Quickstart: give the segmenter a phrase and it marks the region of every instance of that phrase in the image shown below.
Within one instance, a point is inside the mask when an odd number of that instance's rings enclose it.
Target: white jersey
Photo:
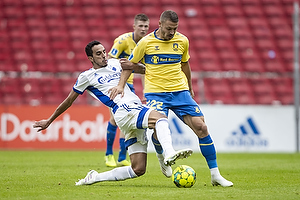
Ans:
[[[108,59],[108,65],[105,67],[97,69],[92,68],[80,74],[73,88],[74,91],[82,95],[85,90],[92,96],[110,108],[111,108],[116,123],[120,129],[125,135],[125,146],[127,147],[137,142],[141,143],[143,145],[147,145],[147,138],[144,129],[148,127],[148,118],[150,113],[152,109],[142,104],[138,96],[133,93],[127,85],[125,85],[123,98],[120,94],[115,97],[115,99],[110,99],[109,89],[118,85],[120,78],[122,69],[118,59]]]
[[[120,79],[122,69],[118,59],[108,59],[108,65],[105,67],[97,69],[92,68],[80,74],[73,88],[74,91],[81,94],[86,90],[92,96],[96,99],[101,101],[104,104],[109,107],[114,111],[124,104],[124,103],[129,104],[133,103],[141,105],[142,104],[138,96],[131,92],[129,88],[126,83],[124,90],[124,95],[121,99],[121,94],[117,95],[112,101],[109,97],[110,95],[108,92],[110,88],[117,86]]]

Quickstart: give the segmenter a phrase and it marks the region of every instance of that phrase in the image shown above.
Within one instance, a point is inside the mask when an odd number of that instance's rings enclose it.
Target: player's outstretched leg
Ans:
[[[133,170],[131,166],[123,166],[125,167],[121,167],[115,168],[109,171],[99,173],[94,170],[91,170],[84,179],[82,179],[77,182],[76,181],[76,185],[90,185],[98,182],[109,181],[119,181],[129,179],[136,178],[137,176]]]

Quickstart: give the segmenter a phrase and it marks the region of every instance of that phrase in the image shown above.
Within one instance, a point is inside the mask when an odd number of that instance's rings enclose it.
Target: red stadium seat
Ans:
[[[248,23],[246,19],[241,17],[237,18],[233,17],[235,18],[227,18],[227,22],[230,29],[247,29],[248,27]]]
[[[232,94],[234,99],[234,103],[237,104],[255,104],[255,102],[252,89],[247,79],[243,78],[231,78],[229,79],[228,80],[229,84],[232,90]]]
[[[264,14],[262,9],[261,6],[251,5],[243,5],[243,10],[245,13],[247,17],[252,18],[261,18]]]
[[[284,105],[286,105],[293,104],[294,100],[293,89],[293,80],[292,78],[284,77],[279,77],[281,78],[276,78],[270,79],[270,80],[275,92],[275,94],[278,100]]]
[[[282,8],[281,9],[281,5],[267,5],[269,6],[264,6],[263,9],[265,13],[266,16],[269,17],[285,17],[284,14],[284,12]]]
[[[243,70],[242,65],[240,61],[236,59],[232,59],[234,60],[226,60],[222,62],[222,70],[225,71],[237,71],[242,72]]]
[[[231,4],[223,6],[223,10],[224,14],[227,18],[241,18],[244,14],[242,9],[238,4],[238,3],[236,4]]]
[[[255,96],[256,102],[258,104],[265,104],[269,105],[274,103],[277,99],[274,92],[273,87],[268,79],[260,78],[256,79],[249,79]]]
[[[207,96],[205,97],[210,97],[210,98],[206,100],[210,101],[208,102],[213,104],[216,103],[232,104],[233,102],[231,91],[229,86],[226,80],[221,78],[205,78],[204,81],[204,87],[205,93]]]

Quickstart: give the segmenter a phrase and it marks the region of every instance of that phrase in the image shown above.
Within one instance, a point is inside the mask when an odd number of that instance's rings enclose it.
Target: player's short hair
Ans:
[[[149,19],[147,15],[142,13],[135,15],[134,19],[134,23],[136,23],[138,21],[149,21]]]
[[[171,10],[167,10],[163,12],[160,17],[160,21],[163,22],[167,21],[168,20],[172,22],[177,23],[179,21],[177,13]]]
[[[85,50],[87,56],[93,56],[93,51],[92,50],[93,46],[100,44],[102,44],[98,41],[94,40],[95,41],[92,41],[86,45]]]

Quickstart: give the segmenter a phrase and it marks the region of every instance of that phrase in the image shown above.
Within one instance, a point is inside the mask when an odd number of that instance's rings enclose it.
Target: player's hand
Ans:
[[[108,90],[110,91],[108,91],[110,94],[110,99],[114,100],[113,99],[119,94],[121,94],[121,97],[125,96],[124,95],[124,88],[120,86],[116,86],[114,87]]]
[[[193,99],[195,96],[194,91],[192,90],[190,90],[190,94]]]
[[[35,121],[34,125],[33,123],[33,128],[39,128],[37,131],[39,132],[46,129],[50,124],[49,125],[48,120],[43,120],[39,121]]]
[[[123,70],[133,70],[133,62],[132,64],[129,60],[125,58],[121,58],[119,61]]]
[[[143,104],[146,104],[147,100],[144,95],[144,94],[143,92],[142,100],[141,100]]]

